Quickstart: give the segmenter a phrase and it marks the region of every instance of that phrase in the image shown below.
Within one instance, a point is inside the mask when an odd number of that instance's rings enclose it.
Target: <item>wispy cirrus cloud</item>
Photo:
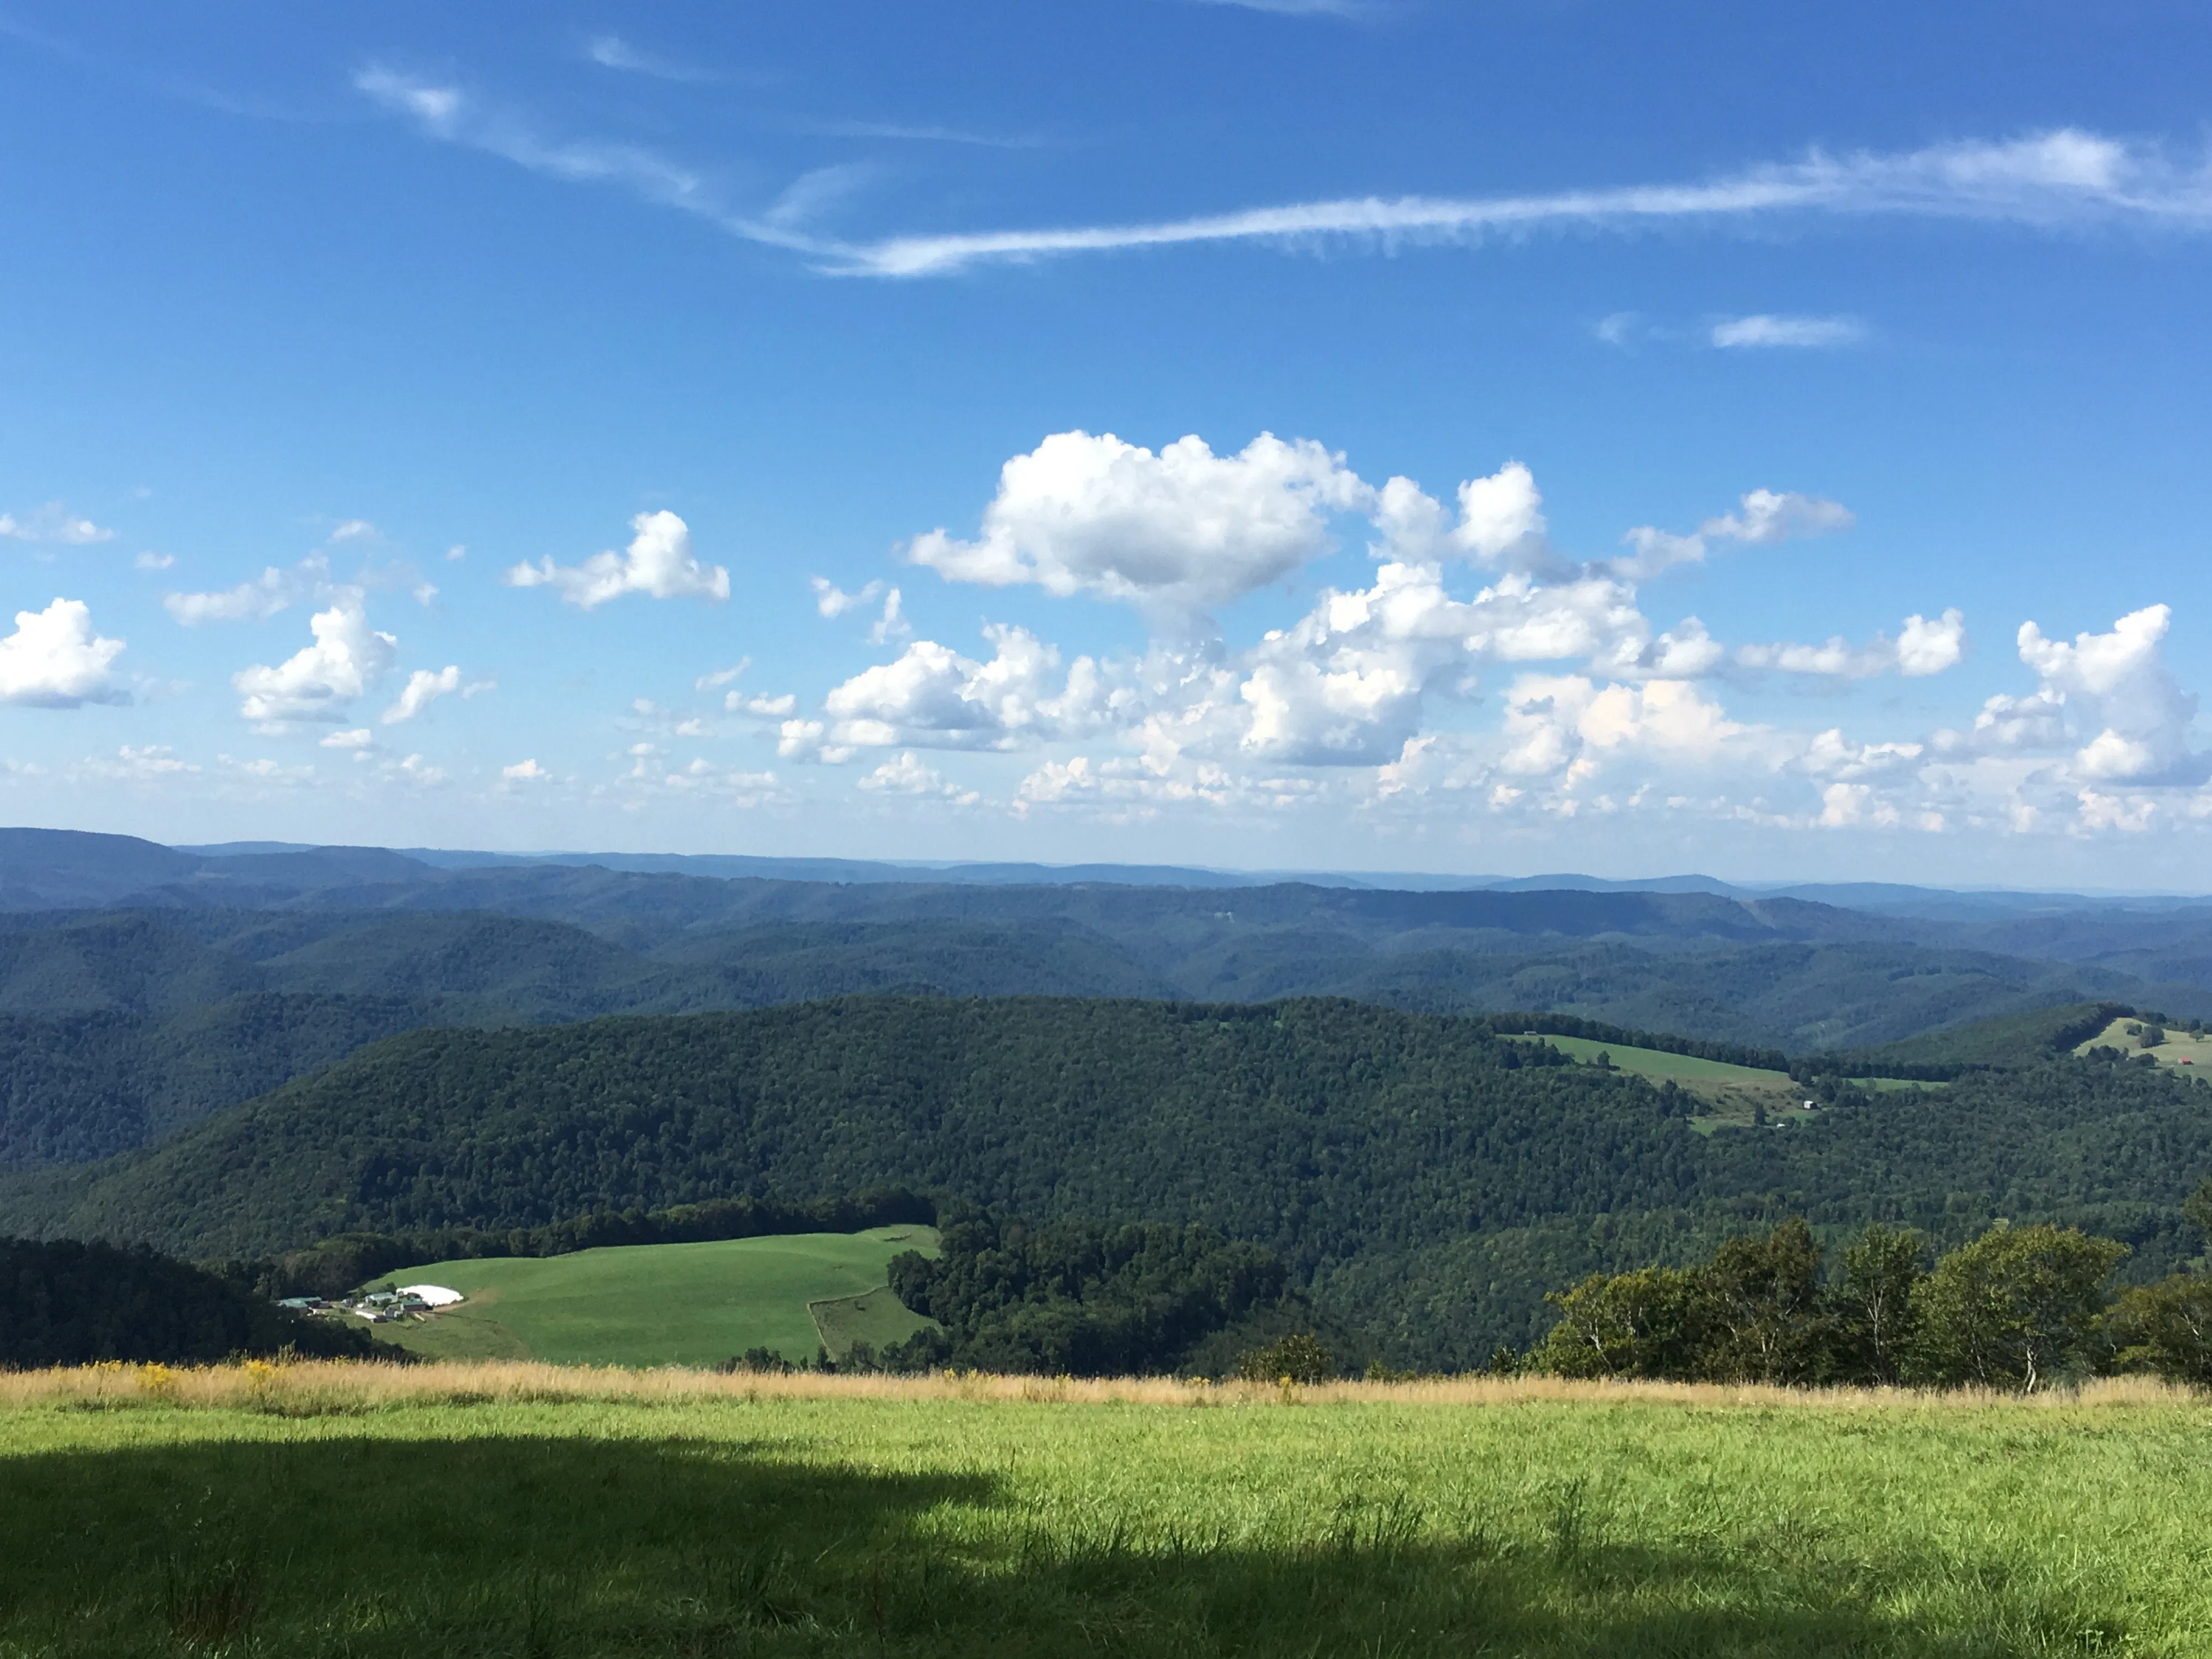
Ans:
[[[1861,319],[1846,316],[1798,316],[1763,313],[1723,319],[1712,325],[1708,337],[1712,346],[1725,349],[1835,349],[1865,343],[1871,332]]]
[[[586,59],[605,68],[676,82],[712,82],[726,78],[719,73],[703,66],[684,64],[639,48],[614,33],[594,36],[585,44],[584,52]]]
[[[410,119],[428,137],[497,155],[528,170],[574,183],[608,185],[624,189],[652,203],[700,216],[745,240],[809,253],[823,252],[817,241],[785,231],[768,218],[752,219],[728,211],[703,174],[645,147],[623,143],[545,140],[511,113],[489,106],[460,87],[430,81],[381,65],[372,65],[356,74],[354,87],[392,112]]]
[[[1193,0],[1196,3],[1237,6],[1243,9],[1288,15],[1309,15],[1355,17],[1370,14],[1376,8],[1363,0]]]
[[[2004,140],[1967,140],[1901,152],[1813,152],[1705,180],[1487,197],[1375,196],[1287,204],[1158,221],[898,235],[860,241],[801,231],[788,211],[741,212],[726,204],[700,172],[642,147],[624,143],[544,140],[514,116],[486,106],[463,89],[373,64],[356,76],[356,87],[434,139],[488,152],[550,177],[625,188],[651,202],[703,217],[734,236],[807,256],[823,274],[893,278],[947,276],[985,265],[1141,249],[1247,242],[1310,248],[1341,243],[1388,251],[1404,246],[1463,244],[1559,228],[1626,232],[1644,225],[1684,222],[1723,227],[1789,216],[1940,219],[2055,229],[2127,223],[2194,233],[2212,229],[2212,158],[2179,163],[2160,149],[2070,127]]]
[[[854,120],[803,119],[790,123],[792,129],[809,135],[830,137],[874,138],[1014,149],[1039,148],[1047,141],[1030,135],[997,135],[939,125],[874,122]]]
[[[1793,162],[1768,164],[1703,182],[1477,198],[1374,197],[1292,204],[1159,222],[901,236],[843,250],[831,268],[848,274],[894,276],[942,275],[981,264],[1152,247],[1250,241],[1307,245],[1346,240],[1388,248],[1407,244],[1459,242],[1567,226],[1615,229],[1678,220],[1723,222],[1789,214],[1944,218],[2048,227],[2130,220],[2198,231],[2212,228],[2212,167],[2177,166],[2155,151],[2077,129],[2061,129],[2008,141],[1969,141],[1901,153],[1859,152],[1839,156],[1816,150]]]

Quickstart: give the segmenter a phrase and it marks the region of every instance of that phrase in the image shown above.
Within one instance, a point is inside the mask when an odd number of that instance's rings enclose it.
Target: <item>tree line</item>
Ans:
[[[1208,1226],[1161,1224],[1032,1223],[969,1206],[948,1206],[939,1218],[941,1252],[933,1258],[910,1250],[893,1259],[887,1272],[891,1290],[907,1307],[939,1322],[874,1357],[883,1369],[911,1371],[949,1366],[987,1371],[1085,1376],[1161,1373],[1224,1375],[1248,1350],[1312,1322],[1313,1315],[1290,1290],[1285,1263],[1265,1247],[1228,1239]]]
[[[2181,1272],[2107,1296],[2112,1275],[2130,1252],[2125,1243],[2064,1226],[2002,1223],[1940,1256],[1917,1230],[1874,1224],[1843,1246],[1832,1267],[1807,1222],[1795,1217],[1763,1232],[1730,1238],[1698,1265],[1595,1274],[1546,1297],[1559,1312],[1553,1329],[1525,1358],[1501,1349],[1492,1366],[1571,1376],[1805,1385],[1974,1385],[2030,1391],[2095,1372],[2148,1372],[2192,1385],[2212,1384],[2212,1277]],[[2187,1200],[2191,1219],[2212,1232],[2212,1181]]]
[[[367,1358],[374,1351],[365,1330],[297,1316],[212,1273],[151,1252],[94,1243],[0,1239],[0,1369],[110,1362],[210,1363],[240,1355],[270,1355],[287,1350],[326,1357]]]

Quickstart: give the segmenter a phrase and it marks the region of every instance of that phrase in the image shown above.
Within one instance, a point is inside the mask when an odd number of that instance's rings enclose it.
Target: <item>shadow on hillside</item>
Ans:
[[[1018,1501],[992,1476],[810,1468],[726,1442],[593,1442],[518,1437],[417,1443],[344,1437],[29,1455],[0,1460],[0,1652],[17,1656],[198,1653],[557,1659],[617,1655],[1449,1654],[1895,1656],[2109,1651],[2125,1634],[2075,1607],[2035,1600],[2030,1576],[1932,1563],[1872,1564],[1783,1549],[1665,1548],[1592,1535],[1571,1503],[1513,1536],[1437,1525],[1400,1503],[1351,1501],[1283,1547],[1123,1524],[1090,1493],[1031,1493]]]

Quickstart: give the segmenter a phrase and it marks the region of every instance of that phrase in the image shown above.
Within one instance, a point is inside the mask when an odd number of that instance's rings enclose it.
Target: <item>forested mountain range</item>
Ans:
[[[255,1255],[343,1231],[540,1225],[582,1214],[746,1197],[793,1203],[890,1183],[954,1194],[1024,1215],[1206,1224],[1277,1252],[1322,1310],[1407,1363],[1467,1364],[1542,1328],[1542,1294],[1596,1268],[1687,1256],[1729,1231],[1796,1212],[1834,1231],[1879,1218],[1961,1239],[1999,1216],[2078,1223],[2135,1245],[2131,1271],[2154,1274],[2203,1248],[2179,1206],[2212,1164],[2212,1114],[2201,1084],[2149,1065],[2027,1051],[2012,1069],[1970,1072],[1943,1089],[1880,1093],[1823,1085],[1831,1107],[1789,1128],[1698,1131],[1691,1096],[1495,1035],[1484,1022],[1334,1000],[1208,1006],[1113,1000],[842,998],[750,1012],[405,1033],[146,1149],[100,1164],[0,1177],[0,1231],[141,1240],[190,1255]]]
[[[1996,1016],[2100,998],[2188,1017],[2212,1013],[2212,910],[2145,902],[2135,909],[2003,909],[2030,896],[1939,895],[1892,886],[1842,889],[1880,908],[1850,909],[1691,877],[1620,884],[1562,876],[1465,890],[1394,890],[1352,886],[1136,884],[1136,877],[1214,881],[1218,872],[1099,866],[1023,884],[1032,866],[973,866],[962,879],[876,865],[854,880],[770,880],[746,872],[776,860],[614,859],[613,863],[362,848],[173,849],[125,837],[0,830],[0,1169],[80,1161],[125,1150],[330,1063],[360,1043],[400,1030],[738,1009],[855,994],[1040,994],[1233,1001],[1328,994],[1421,1011],[1546,1010],[1795,1053],[1880,1044]],[[1978,920],[1910,914],[1951,899]],[[793,866],[851,873],[839,860]]]

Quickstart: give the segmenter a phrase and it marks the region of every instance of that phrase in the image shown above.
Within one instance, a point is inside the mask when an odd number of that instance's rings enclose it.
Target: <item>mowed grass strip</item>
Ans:
[[[2190,1398],[2146,1386],[2104,1392],[2104,1403],[1931,1402],[1862,1395],[1793,1400],[1759,1391],[1354,1388],[1322,1395],[1246,1389],[1053,1384],[834,1379],[549,1380],[543,1367],[458,1369],[355,1383],[329,1366],[206,1383],[198,1378],[0,1379],[0,1653],[27,1659],[199,1650],[322,1656],[991,1655],[2187,1655],[2212,1644],[2202,1519],[2212,1498],[2212,1416]]]
[[[1729,1083],[1791,1089],[1796,1087],[1787,1073],[1644,1048],[1613,1044],[1579,1037],[1545,1035],[1526,1039],[1544,1042],[1583,1063],[1592,1063],[1601,1052],[1607,1054],[1616,1069],[1657,1080],[1671,1079],[1686,1087],[1693,1082]]]
[[[823,1341],[808,1304],[860,1295],[883,1286],[890,1258],[907,1249],[937,1251],[935,1230],[906,1224],[850,1234],[809,1234],[691,1243],[603,1248],[547,1258],[485,1258],[428,1263],[387,1276],[392,1285],[436,1284],[463,1292],[466,1302],[424,1322],[378,1327],[377,1335],[434,1359],[535,1358],[559,1364],[709,1366],[758,1346],[778,1352],[793,1362],[812,1358]],[[887,1328],[891,1321],[879,1316],[869,1328]]]

